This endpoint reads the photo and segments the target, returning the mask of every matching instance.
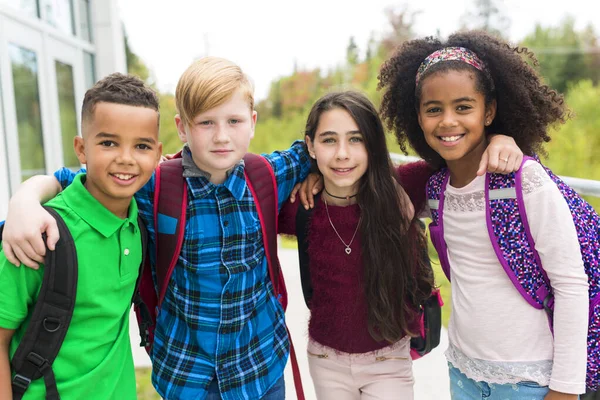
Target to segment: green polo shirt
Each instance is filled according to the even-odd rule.
[[[59,392],[63,399],[103,400],[112,399],[136,399],[136,383],[129,334],[129,309],[142,255],[141,238],[137,220],[138,210],[135,200],[131,200],[128,218],[120,219],[98,202],[83,186],[85,175],[81,173],[59,196],[47,203],[61,215],[74,238],[78,262],[78,282],[75,307],[71,323],[63,344],[53,365]],[[26,328],[39,292],[43,276],[43,265],[38,271],[22,266],[18,268],[8,262],[0,251],[0,327],[16,330],[11,343],[11,358],[16,350]],[[23,399],[45,399],[45,387],[43,378],[33,381]]]

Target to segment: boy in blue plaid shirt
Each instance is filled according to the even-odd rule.
[[[289,353],[289,341],[282,307],[276,298],[269,278],[260,222],[254,200],[245,180],[243,159],[254,133],[257,116],[254,106],[252,83],[236,64],[224,59],[207,57],[192,64],[180,78],[176,91],[178,114],[175,118],[180,139],[185,143],[182,153],[184,172],[188,187],[188,202],[184,242],[159,313],[151,356],[153,367],[152,381],[159,394],[166,399],[260,399],[277,400],[285,398],[284,369]],[[294,186],[308,175],[310,164],[303,142],[295,142],[290,149],[265,156],[273,169],[276,179],[280,207],[289,196]],[[140,214],[148,226],[151,258],[155,253],[153,211],[155,176],[136,195]],[[64,188],[72,181],[75,174],[64,167],[54,174]],[[50,176],[48,189],[37,186],[36,194],[44,199],[51,195],[57,183]],[[36,197],[30,192],[23,197],[21,189],[12,202],[22,203],[21,196],[29,204]],[[51,224],[38,208],[27,205],[29,213]]]

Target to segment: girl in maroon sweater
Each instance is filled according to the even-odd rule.
[[[308,360],[311,374],[318,399],[413,399],[413,382],[410,336],[417,333],[417,305],[430,295],[434,284],[430,269],[419,256],[426,245],[424,238],[416,223],[413,206],[409,198],[394,178],[395,174],[386,144],[384,130],[376,109],[364,95],[356,92],[341,92],[326,95],[316,102],[309,115],[306,126],[306,140],[310,155],[323,176],[324,190],[313,211],[308,232],[308,248],[313,294],[310,305]],[[424,197],[424,186],[431,172],[425,163],[415,163],[397,172],[403,183],[407,181],[420,210]],[[280,212],[280,232],[295,235],[297,204],[287,203]]]

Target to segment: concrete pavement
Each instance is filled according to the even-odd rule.
[[[307,331],[309,312],[303,301],[297,255],[297,250],[279,249],[279,255],[283,270],[290,299],[286,316],[288,326],[295,346],[302,378],[306,400],[316,400],[307,364],[306,347],[308,338]],[[440,346],[427,356],[414,362],[415,388],[415,400],[449,400],[449,383],[446,360],[443,353],[447,346],[447,333],[443,331]],[[150,361],[144,350],[139,347],[139,335],[137,331],[137,324],[132,314],[130,329],[134,354],[134,359],[136,366],[150,366]],[[285,372],[287,398],[295,399],[295,392],[290,361]]]

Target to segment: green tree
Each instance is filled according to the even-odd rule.
[[[145,64],[138,55],[133,52],[129,44],[128,36],[124,33],[124,42],[125,46],[126,58],[127,70],[129,74],[135,75],[144,81],[148,83],[154,83],[149,81],[151,76],[149,68]]]
[[[174,121],[174,117],[177,112],[175,104],[175,98],[173,94],[160,92],[156,87],[151,71],[137,54],[134,53],[129,45],[127,36],[125,34],[125,47],[128,73],[137,76],[153,87],[156,91],[159,97],[160,117],[160,127],[159,138],[163,144],[163,154],[171,154],[177,152],[182,146]]]
[[[600,180],[600,159],[597,154],[600,144],[600,114],[598,110],[600,106],[600,86],[594,84],[589,80],[584,80],[570,87],[566,98],[566,102],[571,110],[572,116],[566,123],[557,127],[551,134],[552,139],[546,147],[549,154],[547,163],[557,174],[595,180]],[[587,199],[600,212],[600,199],[596,198]]]
[[[566,17],[558,27],[543,27],[537,24],[533,32],[524,38],[521,45],[526,47],[534,53],[539,62],[539,69],[547,84],[551,87],[563,93],[569,86],[583,79],[590,79],[597,82],[600,75],[598,68],[600,64],[600,49],[597,43],[597,37],[590,26],[580,33],[575,30],[575,21],[573,17]]]
[[[400,44],[415,37],[413,28],[416,16],[421,12],[419,11],[414,12],[409,10],[408,6],[405,6],[399,9],[388,7],[385,12],[389,26],[391,30],[385,33],[383,37],[379,48],[380,54],[386,60]]]
[[[503,33],[507,31],[510,25],[510,20],[506,17],[504,13],[500,8],[497,0],[474,0],[474,11],[470,11],[464,14],[461,19],[461,24],[464,29],[481,29],[498,36],[503,36]]]
[[[346,49],[346,62],[351,66],[352,66],[356,65],[359,61],[359,50],[357,45],[353,36],[351,36],[349,40],[349,42]]]

